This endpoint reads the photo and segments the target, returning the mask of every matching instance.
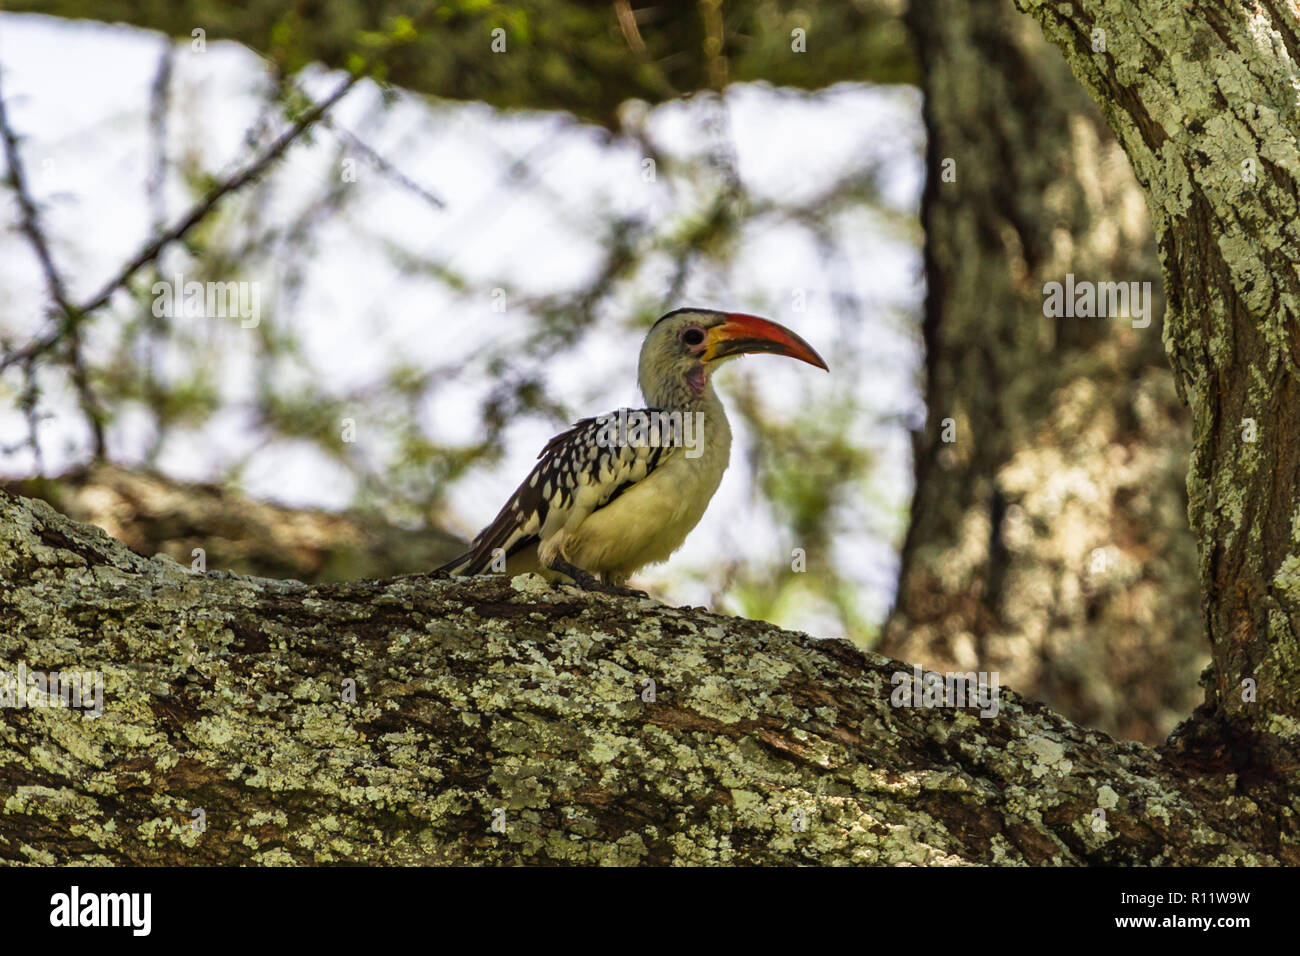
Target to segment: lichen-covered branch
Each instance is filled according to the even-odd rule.
[[[1294,802],[1271,782],[1176,762],[1138,744],[1115,744],[1003,689],[997,715],[890,705],[898,663],[758,622],[547,586],[533,577],[445,581],[420,577],[317,586],[216,573],[197,575],[166,558],[144,559],[94,527],[75,523],[41,502],[0,494],[0,658],[9,670],[102,672],[102,715],[54,707],[0,707],[0,859],[17,863],[1031,863],[1298,863]]]

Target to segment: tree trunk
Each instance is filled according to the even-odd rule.
[[[534,577],[450,583],[418,577],[322,586],[191,572],[163,556],[147,561],[95,528],[75,523],[43,503],[0,494],[0,652],[9,669],[103,671],[103,715],[41,707],[0,708],[0,859],[16,863],[916,863],[1300,863],[1293,813],[1274,781],[1194,774],[1140,745],[1113,743],[1003,689],[996,716],[981,718],[975,709],[894,707],[895,674],[909,669],[836,640],[815,640],[759,622],[549,587]]]
[[[1188,484],[1190,521],[1198,542],[1200,585],[1213,662],[1204,707],[1179,735],[1180,744],[1231,764],[1251,764],[1293,774],[1300,765],[1300,624],[1300,444],[1294,436],[1300,399],[1297,376],[1297,311],[1300,307],[1300,211],[1297,200],[1300,148],[1296,75],[1300,36],[1293,6],[1272,0],[1258,0],[1248,6],[1190,0],[1177,5],[1121,0],[1088,0],[1071,5],[1017,0],[1061,49],[1078,79],[1099,100],[1145,191],[1161,258],[1168,303],[1165,337],[1179,392],[1191,408],[1194,435]]]
[[[1195,683],[1208,658],[1199,616],[1194,542],[1187,521],[1184,479],[1190,436],[1188,417],[1178,400],[1160,338],[1160,305],[1154,301],[1145,329],[1126,319],[1046,317],[1043,286],[1072,274],[1083,281],[1158,281],[1155,248],[1139,185],[1099,112],[1037,27],[1002,0],[914,0],[908,20],[923,62],[929,180],[923,206],[928,293],[925,320],[928,426],[917,442],[917,483],[897,602],[879,650],[941,670],[998,669],[1006,682],[1079,722],[1150,744],[1162,740],[1200,697]]]

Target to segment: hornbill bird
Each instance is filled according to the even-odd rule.
[[[638,382],[648,406],[582,420],[547,443],[538,463],[489,526],[476,536],[469,551],[436,570],[460,574],[536,571],[553,581],[566,577],[585,589],[644,596],[622,586],[638,568],[668,559],[700,520],[728,464],[732,436],[724,409],[712,386],[711,374],[722,362],[743,354],[764,352],[791,357],[828,370],[826,363],[802,338],[779,324],[747,314],[684,307],[663,315],[650,329],[640,350]]]

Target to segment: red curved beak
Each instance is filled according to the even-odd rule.
[[[741,354],[766,352],[794,358],[829,371],[825,362],[811,346],[793,331],[779,324],[756,316],[739,313],[728,313],[725,321],[709,330],[707,336],[707,345],[700,357],[706,362]]]

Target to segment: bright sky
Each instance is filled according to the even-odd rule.
[[[494,313],[490,301],[465,305],[438,283],[399,272],[379,240],[429,257],[443,257],[471,276],[533,293],[572,289],[590,275],[600,251],[594,224],[610,210],[666,221],[683,198],[642,177],[641,155],[630,145],[607,147],[599,132],[557,114],[501,114],[480,104],[435,104],[405,93],[385,111],[373,86],[365,84],[340,104],[332,115],[411,179],[446,202],[441,211],[400,188],[358,157],[354,202],[320,226],[294,307],[267,311],[300,329],[312,366],[338,389],[372,380],[396,360],[432,365],[456,350],[520,334],[522,314]],[[848,260],[840,275],[828,275],[810,235],[799,226],[771,223],[748,229],[725,273],[698,272],[676,304],[759,311],[795,328],[827,357],[861,355],[853,392],[872,413],[857,438],[880,455],[882,500],[863,502],[860,531],[836,541],[836,560],[881,616],[893,593],[898,519],[912,491],[908,428],[921,420],[919,341],[912,325],[922,295],[920,255],[914,237],[861,214],[837,222]],[[151,234],[145,183],[150,169],[149,90],[165,39],[146,30],[0,13],[2,87],[54,253],[76,300],[92,294]],[[922,181],[920,97],[915,89],[842,86],[813,96],[746,84],[728,89],[726,106],[740,174],[751,194],[797,201],[867,161],[882,164],[888,205],[905,214],[916,210]],[[189,152],[210,172],[226,173],[249,155],[243,136],[260,114],[265,73],[261,59],[237,44],[212,42],[202,54],[178,46],[169,119],[168,216],[173,219],[189,202],[176,162]],[[674,559],[637,579],[673,601],[705,603],[709,591],[671,569],[707,568],[731,553],[769,554],[784,564],[777,529],[754,517],[748,477],[733,466],[700,527]],[[205,479],[255,447],[239,402],[251,395],[253,368],[241,356],[240,328],[229,324],[210,333],[230,410],[166,446],[160,467],[179,479]],[[547,371],[550,387],[582,417],[639,402],[634,377],[639,335],[614,316]],[[355,491],[349,473],[310,449],[290,443],[255,451],[244,483],[248,493],[294,505],[346,507]],[[20,343],[42,326],[46,299],[41,273],[17,226],[17,205],[7,189],[0,192],[0,333]],[[511,429],[505,462],[461,483],[451,500],[461,533],[471,534],[490,519],[528,469],[555,425],[531,420]],[[322,130],[310,144],[297,144],[273,176],[272,214],[290,219],[339,177],[334,135]],[[724,402],[730,377],[752,376],[770,408],[832,394],[832,377],[796,363],[755,356],[720,373]],[[47,473],[55,474],[87,458],[86,434],[66,398],[51,386],[41,436]],[[448,442],[472,438],[477,403],[491,382],[448,385],[425,414],[428,433]],[[673,155],[688,155],[711,145],[699,103],[674,103],[649,111],[648,128]],[[148,437],[143,417],[127,414],[109,435],[110,454],[125,465],[139,459]],[[0,448],[20,443],[26,431],[9,390],[0,390]],[[511,159],[529,155],[536,182],[502,187]],[[111,342],[115,312],[106,309],[91,326],[91,351]],[[0,458],[5,476],[30,475],[35,462],[26,451]],[[797,612],[782,624],[824,634],[832,627],[812,612]],[[845,316],[831,301],[835,292],[852,292],[862,305],[859,317]],[[321,97],[341,79],[317,70],[303,85]],[[667,274],[640,279],[662,297]],[[262,286],[275,291],[281,279],[269,263]],[[177,254],[163,258],[164,275],[186,262]],[[360,420],[357,450],[366,452],[366,422]],[[744,455],[746,436],[738,433],[733,463]],[[794,311],[795,293],[805,296],[805,311]]]

